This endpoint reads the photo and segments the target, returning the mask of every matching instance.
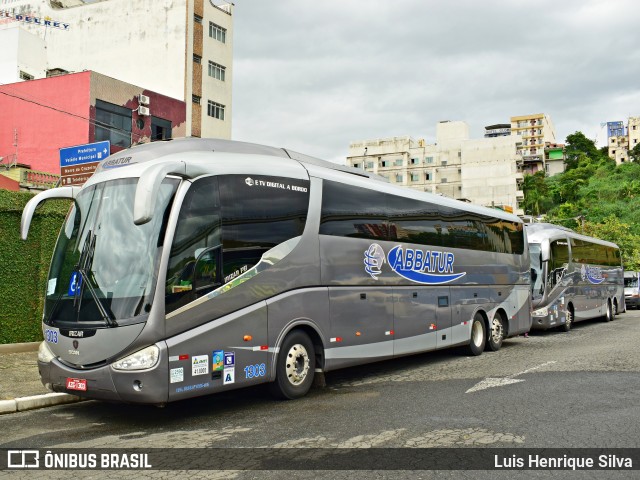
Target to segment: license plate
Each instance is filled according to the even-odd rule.
[[[70,390],[85,391],[87,390],[87,383],[86,379],[71,378],[67,378],[66,381],[66,389]]]

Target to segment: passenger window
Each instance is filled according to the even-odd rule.
[[[324,180],[323,187],[320,234],[325,235],[381,240],[389,239],[389,227],[387,222],[385,209],[386,201],[386,195],[376,191]]]

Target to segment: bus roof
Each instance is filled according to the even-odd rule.
[[[533,224],[526,224],[525,226],[529,243],[539,243],[546,239],[566,238],[566,237],[611,247],[618,249],[620,248],[614,243],[577,233],[572,229],[562,226],[546,223],[537,223]]]

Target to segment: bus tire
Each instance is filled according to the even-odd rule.
[[[504,337],[504,323],[502,317],[499,313],[496,313],[493,318],[491,322],[488,334],[488,338],[486,344],[485,349],[489,351],[498,351],[501,347]]]
[[[567,308],[566,314],[566,318],[565,322],[561,328],[564,332],[568,332],[570,331],[573,324],[573,312],[571,308]]]
[[[607,300],[606,309],[606,311],[604,319],[605,322],[609,322],[613,320],[613,318],[611,302],[610,300]]]
[[[473,319],[471,329],[471,335],[470,342],[468,346],[468,351],[471,355],[476,356],[480,355],[483,351],[485,347],[486,339],[485,324],[483,316],[479,313],[476,313]]]
[[[271,393],[277,398],[288,400],[302,397],[308,392],[312,384],[315,370],[315,355],[313,345],[308,335],[300,330],[293,330],[284,340],[281,346],[276,362],[276,380],[270,384]]]

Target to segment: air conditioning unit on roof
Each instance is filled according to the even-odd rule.
[[[150,114],[150,110],[148,107],[144,106],[140,105],[137,110],[138,114],[138,115],[145,116],[149,116]]]
[[[138,98],[139,104],[142,105],[147,105],[147,107],[150,103],[150,97],[142,94],[140,94]]]

